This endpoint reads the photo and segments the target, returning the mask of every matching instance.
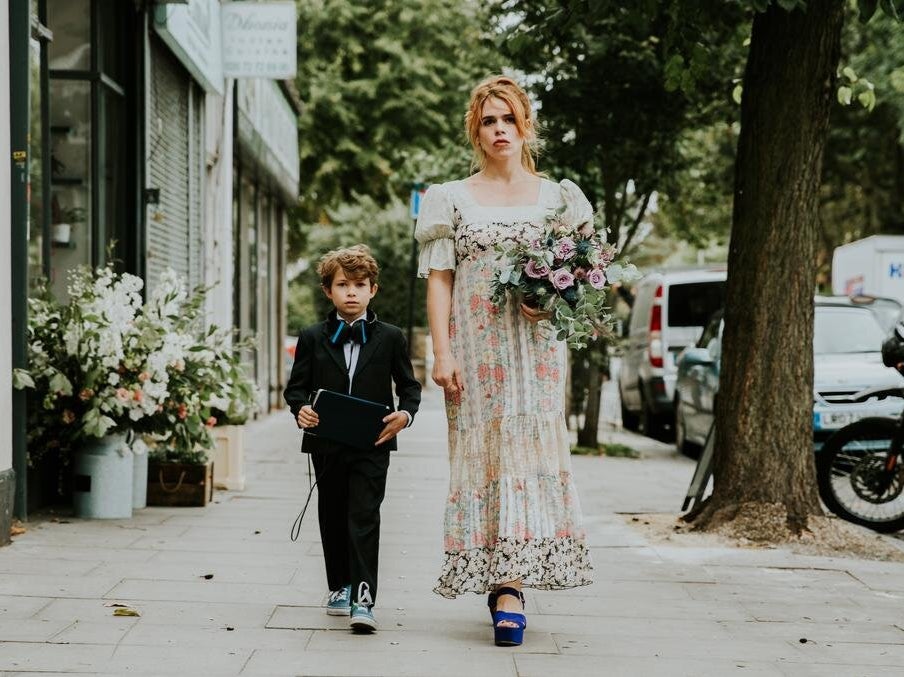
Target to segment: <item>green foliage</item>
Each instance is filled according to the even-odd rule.
[[[353,0],[323,0],[298,3],[298,87],[306,108],[299,120],[300,157],[303,190],[298,218],[301,223],[321,220],[325,210],[354,200],[353,193],[370,195],[379,206],[387,205],[392,197],[406,195],[411,180],[447,176],[447,171],[468,167],[461,121],[471,87],[482,77],[498,69],[500,63],[485,39],[481,3],[456,0],[398,0],[378,3]]]
[[[674,4],[652,2],[634,3],[534,0],[504,3],[499,20],[504,29],[502,48],[524,72],[537,73],[533,90],[540,105],[540,121],[545,131],[544,168],[557,175],[575,177],[599,209],[612,241],[630,246],[643,220],[652,193],[663,190],[663,183],[685,164],[680,146],[685,130],[721,120],[730,106],[728,82],[737,75],[745,30],[743,7],[736,2],[684,7],[678,17]]]
[[[867,24],[851,20],[846,22],[842,40],[842,80],[850,85],[867,80],[874,88],[875,106],[871,111],[861,105],[837,105],[833,111],[824,159],[823,180],[820,196],[820,249],[823,275],[827,278],[832,249],[841,243],[878,233],[904,233],[904,29],[888,15],[879,13]]]
[[[340,247],[363,243],[369,246],[380,267],[379,290],[370,305],[383,321],[405,328],[408,323],[409,293],[410,285],[414,281],[414,326],[423,326],[427,323],[422,282],[413,279],[415,272],[412,267],[413,224],[406,205],[398,200],[392,200],[387,207],[381,207],[372,197],[356,196],[354,201],[328,211],[329,225],[310,226],[309,246],[311,265],[297,280],[297,287],[306,289],[303,295],[312,301],[311,306],[303,311],[310,314],[303,318],[296,316],[291,321],[292,326],[299,328],[324,318],[333,306],[320,289],[320,281],[316,273],[316,264],[319,257],[328,251]]]

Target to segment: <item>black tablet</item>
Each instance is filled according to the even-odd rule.
[[[306,434],[362,449],[373,449],[379,434],[385,426],[382,419],[393,411],[390,406],[328,390],[320,389],[316,391],[312,405],[320,420],[317,426],[304,430]]]

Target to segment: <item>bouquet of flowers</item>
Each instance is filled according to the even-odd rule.
[[[572,224],[563,219],[564,209],[550,214],[539,237],[525,243],[500,245],[497,271],[492,284],[492,301],[500,308],[504,306],[509,295],[526,304],[547,311],[558,340],[565,340],[571,349],[583,349],[589,342],[610,331],[611,316],[606,305],[605,285],[630,281],[639,277],[635,265],[614,262],[617,252],[615,245],[605,243],[594,230],[591,222]]]

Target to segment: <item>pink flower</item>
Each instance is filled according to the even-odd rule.
[[[559,290],[563,290],[573,285],[575,280],[574,276],[567,270],[563,268],[559,268],[550,274],[549,278],[555,288]]]
[[[590,285],[595,289],[599,290],[603,289],[606,283],[605,273],[600,268],[593,268],[587,275],[587,279]]]
[[[574,256],[576,252],[576,246],[574,240],[568,236],[559,240],[553,248],[554,255],[559,259],[566,260]]]
[[[603,268],[613,261],[615,257],[615,250],[612,248],[603,248],[600,252],[599,263]]]
[[[211,416],[206,420],[205,425],[209,428],[211,428],[215,426],[217,422],[217,419],[213,416]]]
[[[123,402],[127,401],[131,399],[131,394],[129,390],[123,387],[121,387],[116,390],[116,396],[119,400]]]
[[[535,260],[531,259],[525,266],[524,270],[525,274],[532,278],[537,279],[547,277],[550,273],[549,267],[544,264],[538,264]]]

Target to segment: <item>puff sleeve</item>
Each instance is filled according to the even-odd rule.
[[[563,216],[564,220],[578,229],[585,227],[593,230],[594,211],[589,201],[579,187],[571,180],[565,179],[560,182],[561,195],[565,208]],[[606,232],[599,232],[600,237],[605,241]]]
[[[431,269],[442,270],[455,270],[456,262],[453,235],[453,206],[447,187],[441,184],[434,184],[429,187],[424,196],[415,228],[415,238],[420,246],[418,269],[418,277],[427,278]]]

